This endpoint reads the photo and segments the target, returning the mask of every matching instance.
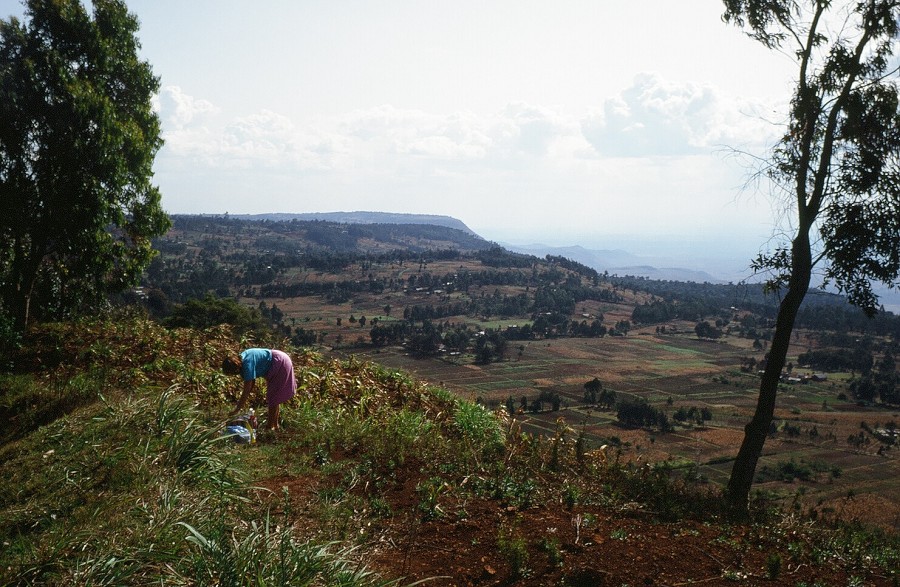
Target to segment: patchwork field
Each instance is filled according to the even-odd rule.
[[[753,285],[723,286],[666,282],[657,285],[595,274],[560,260],[540,260],[492,250],[481,256],[479,242],[456,246],[469,254],[438,254],[454,247],[443,232],[384,225],[351,228],[332,223],[255,223],[187,217],[179,219],[162,246],[167,262],[158,264],[157,286],[175,296],[215,287],[234,296],[241,304],[269,311],[286,333],[337,356],[353,355],[415,374],[419,378],[494,409],[511,404],[524,431],[552,435],[564,430],[568,441],[582,433],[593,450],[605,449],[605,457],[636,463],[665,463],[687,476],[720,484],[726,482],[746,426],[755,408],[759,382],[757,374],[740,371],[746,359],[764,360],[765,343],[773,327],[761,304],[765,296]],[[795,502],[825,515],[859,516],[894,530],[900,529],[899,451],[875,434],[880,427],[896,427],[900,414],[848,401],[850,373],[828,373],[827,381],[782,386],[772,432],[760,461],[755,488],[789,505]],[[389,325],[403,319],[407,312],[410,328],[424,329],[426,319],[444,334],[464,330],[470,344],[451,344],[448,336],[443,351],[429,359],[409,355],[412,337],[404,334],[407,346],[373,346],[370,334],[374,324]],[[619,400],[640,398],[665,414],[674,427],[672,432],[620,426],[616,409],[586,404],[584,384],[595,378]],[[600,323],[606,336],[548,328],[549,319],[526,341],[509,335],[503,356],[484,365],[475,361],[475,340],[482,331],[531,326],[557,312],[571,325]],[[818,349],[823,333],[841,342],[832,346],[848,349],[854,344],[848,314],[817,327],[824,330],[797,332],[788,360],[797,365],[798,354]],[[197,284],[183,268],[196,264],[202,253],[220,263]],[[721,325],[723,336],[715,341],[697,339],[698,319]],[[675,299],[680,311],[635,317],[635,311]],[[692,410],[711,417],[701,424],[675,421],[675,413]],[[381,256],[407,243],[432,253]],[[540,396],[558,398],[558,410],[548,400],[538,412],[531,406]],[[632,322],[643,321],[659,323],[642,329]],[[579,300],[572,308],[564,303],[567,295]],[[670,316],[695,316],[677,321]]]
[[[660,335],[647,329],[622,337],[553,339],[526,343],[520,355],[514,349],[507,360],[486,365],[472,365],[471,357],[413,358],[399,349],[353,348],[353,354],[404,371],[495,409],[512,397],[518,408],[523,396],[531,402],[543,391],[557,392],[562,399],[559,411],[552,411],[547,403],[539,414],[520,410],[517,416],[526,432],[553,435],[561,422],[568,427],[571,440],[582,429],[594,448],[606,446],[605,453],[636,462],[666,462],[690,475],[716,483],[726,482],[747,422],[755,407],[759,377],[739,371],[741,357],[750,355],[745,340],[702,341],[688,334]],[[775,416],[776,430],[768,440],[757,471],[761,476],[754,489],[770,493],[785,503],[815,507],[820,514],[859,517],[894,530],[900,529],[900,467],[896,448],[887,447],[866,431],[900,420],[900,414],[837,399],[846,389],[847,374],[830,374],[827,381],[783,386]],[[614,410],[584,404],[584,383],[596,377],[619,398],[640,397],[671,416],[680,407],[709,408],[713,418],[702,426],[676,425],[674,433],[620,427]],[[778,477],[796,468],[800,473],[792,480],[782,480]],[[865,438],[861,443],[850,443],[850,437]]]

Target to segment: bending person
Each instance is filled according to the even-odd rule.
[[[243,380],[243,389],[235,411],[236,414],[242,411],[255,387],[257,378],[265,378],[267,386],[266,398],[268,407],[267,426],[270,430],[279,430],[280,405],[295,395],[297,386],[293,366],[289,355],[279,350],[258,348],[249,348],[240,353],[239,357],[228,357],[223,361],[222,370],[229,375],[241,375]]]

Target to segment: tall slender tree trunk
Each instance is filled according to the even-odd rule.
[[[13,252],[13,256],[9,278],[0,293],[3,297],[3,302],[7,312],[12,316],[15,327],[21,332],[27,327],[30,319],[30,304],[40,263],[34,261],[35,255],[33,251],[26,249],[28,245],[24,244],[17,237]]]
[[[792,245],[791,275],[786,293],[779,307],[774,334],[765,370],[761,380],[756,410],[752,419],[745,427],[745,436],[734,463],[726,494],[726,504],[729,514],[735,518],[744,518],[748,515],[749,496],[758,461],[771,426],[782,369],[785,365],[795,320],[801,304],[809,288],[812,264],[808,230],[801,228]]]

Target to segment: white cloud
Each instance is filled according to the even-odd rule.
[[[173,130],[181,129],[210,114],[217,114],[220,110],[208,101],[184,94],[181,88],[177,86],[165,86],[154,99],[154,106],[159,114],[165,128]]]
[[[500,114],[497,126],[500,130],[501,136],[497,138],[515,154],[524,154],[532,156],[542,156],[547,154],[553,142],[562,136],[571,132],[562,118],[551,110],[519,102],[507,105]]]
[[[582,133],[599,154],[618,157],[642,157],[704,154],[724,146],[735,147],[765,144],[770,137],[771,127],[755,113],[763,110],[762,105],[745,103],[723,95],[712,86],[696,84],[670,84],[656,74],[647,73],[636,76],[632,85],[620,94],[605,101],[601,111],[590,114],[582,121]]]
[[[352,112],[338,120],[334,130],[348,139],[354,139],[360,151],[372,156],[409,155],[426,157],[445,164],[460,163],[490,165],[502,161],[525,157],[529,158],[549,156],[555,143],[563,138],[579,135],[577,120],[568,121],[551,110],[517,101],[490,116],[481,116],[468,112],[445,114],[426,113],[418,110],[401,110],[388,105]]]
[[[384,105],[300,122],[268,109],[212,125],[215,106],[174,91],[168,97],[182,108],[182,116],[163,117],[167,142],[156,163],[163,195],[181,203],[179,211],[325,211],[357,209],[448,214],[461,218],[477,230],[521,230],[531,234],[556,233],[560,238],[629,227],[642,232],[717,231],[735,232],[742,222],[753,223],[763,218],[745,205],[739,214],[734,205],[741,171],[717,152],[722,144],[746,145],[763,142],[769,129],[709,86],[669,84],[657,76],[644,75],[619,95],[606,100],[602,112],[575,116],[545,107],[516,101],[487,116],[466,111],[444,114]],[[216,195],[203,203],[192,196],[200,192]]]

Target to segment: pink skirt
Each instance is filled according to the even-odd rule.
[[[284,352],[272,349],[272,364],[266,376],[267,390],[266,397],[268,406],[272,408],[292,398],[296,393],[297,386],[292,363],[290,357]]]

